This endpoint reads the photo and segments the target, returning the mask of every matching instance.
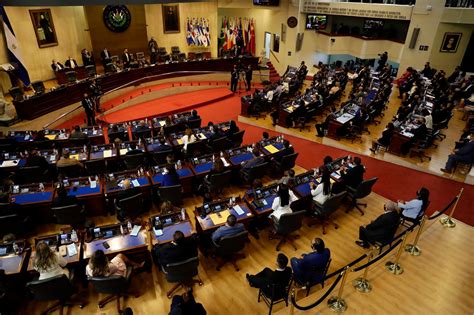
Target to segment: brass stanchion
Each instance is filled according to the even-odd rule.
[[[292,288],[291,295],[293,301],[293,299],[296,300],[295,288]],[[294,305],[295,304],[291,303],[290,308],[290,313],[288,314],[293,315],[294,311]]]
[[[424,225],[426,221],[426,216],[423,216],[413,244],[409,244],[405,246],[404,250],[409,253],[413,256],[417,256],[421,255],[421,250],[417,245],[419,238],[423,230]]]
[[[363,277],[359,277],[354,280],[353,280],[352,284],[356,290],[363,293],[367,293],[371,291],[372,289],[371,285],[367,278],[368,271],[369,267],[369,265],[365,268]],[[378,246],[377,248],[372,249],[369,254],[368,257],[368,262],[366,263],[370,263],[370,262],[374,255],[374,251],[379,250]]]
[[[348,270],[349,267],[346,267],[343,272],[343,276],[341,284],[339,290],[338,295],[336,296],[331,297],[328,301],[328,307],[333,311],[337,313],[344,313],[347,308],[347,304],[344,299],[341,298],[343,291],[343,290],[347,276]]]
[[[453,208],[448,216],[444,216],[444,217],[440,219],[440,222],[444,227],[453,228],[457,225],[456,224],[452,219],[453,214],[456,208],[461,196],[463,192],[463,188],[462,187],[457,197],[457,199],[453,207]]]
[[[396,275],[399,275],[403,273],[403,267],[399,264],[399,260],[403,250],[408,233],[406,233],[403,237],[403,239],[399,249],[396,256],[395,262],[387,262],[385,265],[388,271]]]

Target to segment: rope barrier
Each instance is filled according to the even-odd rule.
[[[291,297],[291,301],[294,306],[298,309],[303,311],[311,309],[317,306],[326,299],[333,290],[337,285],[342,278],[344,273],[344,271],[340,272],[334,283],[331,286],[325,293],[322,297],[315,302],[307,306],[301,306],[296,303],[294,291],[292,291]]]
[[[358,258],[350,263],[344,266],[330,274],[325,277],[324,280],[325,281],[331,278],[336,275],[341,273],[342,271],[348,267],[352,267],[354,265],[358,263],[367,257],[367,254],[364,254]]]
[[[367,263],[352,270],[354,272],[360,271],[361,270],[375,263],[384,257],[390,252],[398,246],[402,241],[403,240],[398,240],[396,243],[389,247],[389,249],[376,257],[376,258]]]
[[[433,220],[437,218],[443,214],[455,203],[459,200],[459,196],[456,196],[448,205],[447,207],[440,212],[429,217],[428,216],[428,220]]]

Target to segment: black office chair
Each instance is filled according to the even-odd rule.
[[[201,127],[202,119],[200,118],[196,119],[191,119],[187,121],[187,124],[189,128],[194,129],[199,128]]]
[[[144,153],[139,153],[141,154],[125,155],[123,158],[123,160],[127,170],[135,170],[145,165],[145,157]]]
[[[151,129],[147,129],[149,130],[138,131],[132,132],[132,136],[134,140],[149,138],[151,137]]]
[[[342,203],[345,196],[348,192],[344,191],[340,193],[332,196],[327,199],[323,205],[321,205],[313,201],[314,213],[316,217],[322,224],[323,235],[326,234],[326,226],[330,223],[332,223],[336,229],[340,226],[330,219],[330,217],[334,212],[338,210]],[[314,223],[314,221],[310,221],[307,226],[312,226]]]
[[[65,73],[68,83],[75,83],[77,80],[77,76],[75,71],[68,71]]]
[[[291,233],[299,230],[302,226],[302,221],[304,217],[305,211],[298,211],[281,215],[278,221],[272,216],[271,218],[273,227],[272,233],[271,231],[269,239],[279,238],[280,240],[276,247],[276,250],[279,251],[281,246],[284,242],[289,242],[293,247],[295,251],[297,248],[293,241],[300,237],[297,235],[291,235]]]
[[[85,161],[84,165],[87,172],[89,176],[100,175],[105,174],[107,171],[106,159],[98,159],[97,160],[93,160]]]
[[[22,101],[24,98],[23,90],[18,87],[13,87],[9,89],[9,92],[14,101]]]
[[[134,219],[140,215],[144,209],[144,205],[143,207],[144,202],[143,193],[138,193],[133,196],[118,200],[116,198],[114,204],[116,210],[117,218],[121,223],[127,219]]]
[[[241,170],[240,174],[240,178],[242,179],[244,183],[251,184],[253,183],[255,179],[263,179],[267,171],[268,166],[268,162],[265,162],[258,165],[254,166],[247,170],[247,172]]]
[[[321,284],[321,287],[324,288],[324,281],[330,265],[332,259],[329,259],[327,263],[324,267],[325,268],[320,268],[316,267],[313,274],[315,277],[311,279],[298,279],[295,277],[293,277],[293,280],[297,285],[302,287],[306,289],[306,296],[308,296],[311,288],[316,285]]]
[[[239,271],[239,268],[236,263],[237,260],[245,258],[245,255],[240,251],[243,251],[248,240],[248,234],[247,230],[242,232],[234,235],[221,238],[219,244],[214,244],[216,252],[216,260],[218,260],[218,265],[215,267],[218,272],[226,262],[230,262],[234,267],[236,271]]]
[[[110,62],[105,65],[105,73],[113,73],[117,71],[115,70],[117,70],[115,65],[114,64]]]
[[[168,151],[153,152],[152,154],[151,163],[154,165],[162,165],[167,163],[167,161],[166,159],[168,155],[172,155],[174,151],[170,150],[166,150]]]
[[[69,206],[53,207],[51,208],[54,218],[55,216],[56,224],[69,225],[75,228],[79,227],[84,225],[86,220],[85,207],[82,205],[67,205]]]
[[[69,278],[64,274],[41,280],[35,280],[27,283],[26,286],[33,295],[33,299],[40,301],[58,301],[41,313],[43,314],[47,314],[59,308],[61,315],[63,314],[63,307],[77,305],[82,309],[87,303],[83,301],[72,301],[72,297],[75,293],[74,287]]]
[[[43,81],[34,81],[36,82],[32,82],[31,84],[34,90],[36,95],[40,95],[44,93],[45,91],[45,87]]]
[[[186,157],[189,158],[190,158],[202,155],[206,153],[206,146],[204,141],[196,141],[192,143],[188,143],[186,153]]]
[[[88,138],[85,138],[81,139],[69,139],[68,147],[83,147],[85,145],[89,145],[89,140]]]
[[[67,165],[69,166],[65,166],[57,167],[57,169],[58,175],[64,178],[69,178],[80,177],[82,174],[83,169],[82,168],[80,165]]]
[[[0,238],[7,234],[11,233],[18,236],[23,235],[28,231],[26,223],[28,218],[23,218],[17,213],[11,213],[5,214],[0,215]]]
[[[170,134],[178,132],[177,131],[177,129],[176,125],[171,125],[167,126],[163,126],[163,132],[165,136],[169,136]]]
[[[48,169],[44,169],[38,166],[32,166],[30,167],[22,167],[16,170],[15,175],[15,183],[18,184],[39,183],[45,180],[45,176],[44,176]]]
[[[108,296],[98,302],[99,308],[102,308],[111,301],[116,300],[117,302],[117,311],[120,315],[122,312],[120,305],[120,298],[134,295],[138,298],[138,294],[130,294],[129,289],[131,282],[131,276],[133,268],[128,265],[125,276],[121,276],[97,277],[92,277],[88,279],[92,284],[96,292],[103,294],[107,294]]]
[[[296,160],[298,156],[298,153],[294,153],[283,156],[279,163],[277,160],[273,160],[273,166],[275,170],[275,174],[279,174],[280,175],[289,170],[295,167],[296,163]]]
[[[125,141],[129,141],[129,137],[128,132],[124,131],[120,131],[118,132],[112,132],[108,133],[109,141],[111,143],[113,143],[117,138],[125,142]]]
[[[209,144],[209,148],[210,152],[214,153],[218,152],[222,152],[228,149],[229,148],[231,143],[230,142],[226,136],[210,141]]]
[[[203,285],[203,281],[201,279],[198,274],[198,269],[199,261],[198,257],[194,257],[183,261],[175,263],[169,264],[163,267],[167,281],[172,283],[176,283],[167,293],[167,297],[171,298],[174,292],[181,287],[191,287],[194,283],[198,283],[201,287]],[[197,280],[193,278],[197,276]]]
[[[416,224],[420,223],[421,220],[424,215],[430,204],[430,201],[428,201],[425,206],[422,207],[416,218],[409,218],[402,215],[401,216],[401,225],[402,225],[407,228],[411,227],[412,224]]]
[[[362,216],[364,213],[360,206],[368,207],[366,203],[358,203],[357,201],[358,199],[362,199],[368,196],[372,192],[372,188],[378,179],[379,178],[375,177],[370,179],[362,181],[357,188],[353,188],[348,186],[346,187],[348,196],[351,198],[351,203],[347,210],[346,209],[346,213],[353,209],[354,207],[358,209]]]
[[[232,143],[232,148],[237,148],[241,146],[243,141],[244,133],[245,135],[245,130],[241,130],[231,135],[229,138]]]
[[[289,292],[291,287],[292,279],[290,279],[289,283],[285,286],[274,284],[269,284],[263,288],[259,288],[258,299],[258,303],[262,298],[269,308],[269,315],[272,313],[273,305],[283,302],[285,302],[287,308],[288,306]]]
[[[220,195],[224,189],[230,185],[231,178],[232,174],[230,170],[217,174],[214,174],[209,176],[209,190],[211,193],[215,193],[216,195]]]
[[[180,185],[172,185],[174,186],[169,186],[159,187],[158,190],[158,194],[161,201],[170,201],[174,206],[182,205],[182,186]]]
[[[87,73],[88,77],[95,77],[96,73],[97,74],[95,65],[88,65],[84,67],[86,68],[85,69]]]

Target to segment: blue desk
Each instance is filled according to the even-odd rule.
[[[136,249],[142,247],[147,248],[146,237],[146,231],[142,228],[139,234],[135,237],[128,234],[123,236],[119,235],[110,238],[104,239],[96,239],[89,243],[84,243],[84,252],[83,257],[86,259],[90,258],[93,253],[97,250],[103,250],[105,254],[109,255],[110,254],[124,252],[128,250]],[[110,246],[107,250],[103,244],[106,240]]]
[[[206,173],[210,171],[213,165],[213,162],[211,161],[203,164],[195,165],[194,166],[194,171],[196,175],[198,175]]]
[[[177,169],[177,172],[180,178],[188,177],[193,175],[191,170],[188,168],[180,168],[182,169]],[[163,179],[163,174],[161,173],[157,173],[159,174],[155,174],[152,179],[155,184],[160,183],[161,183]]]
[[[77,190],[74,191],[73,188],[70,188],[68,192],[69,197],[70,196],[74,196],[79,197],[83,195],[87,195],[100,193],[101,191],[100,183],[98,182],[96,187],[94,188],[89,187],[91,186],[79,186],[78,185]]]
[[[149,185],[149,181],[147,177],[141,177],[137,178],[137,180],[140,185],[140,186],[135,187],[135,185],[134,187],[132,182],[133,189],[139,187],[137,188],[144,186]],[[109,187],[108,188],[106,184],[105,192],[108,193],[117,191],[121,190],[121,187],[119,186]]]
[[[265,200],[267,204],[265,206],[261,207],[255,207],[255,209],[254,209],[257,213],[259,215],[263,214],[267,212],[271,212],[273,211],[272,208],[271,209],[274,199],[278,196],[274,195],[271,195],[267,197],[260,200]]]
[[[250,152],[242,154],[238,155],[237,155],[230,157],[230,160],[233,165],[237,165],[242,163],[243,162],[250,160],[254,158],[254,155]]]
[[[152,232],[154,237],[154,240],[161,244],[165,243],[170,242],[173,240],[173,234],[178,230],[184,233],[185,237],[188,237],[193,234],[194,231],[192,226],[190,222],[188,221],[185,221],[178,223],[168,226],[166,226],[163,230],[163,235],[157,237],[153,230]]]
[[[14,195],[13,198],[15,199],[14,203],[19,204],[41,203],[42,202],[52,202],[53,192],[37,192],[35,193],[30,193]]]

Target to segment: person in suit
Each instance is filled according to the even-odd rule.
[[[390,145],[395,129],[393,122],[389,122],[386,127],[384,131],[382,132],[382,136],[375,142],[372,143],[372,146],[369,150],[375,154],[377,153],[380,146],[387,147]]]
[[[260,151],[255,147],[252,151],[254,158],[241,163],[241,168],[240,172],[244,175],[248,175],[249,172],[252,167],[257,166],[265,162],[264,158],[260,156]]]
[[[274,271],[269,268],[265,268],[260,272],[255,275],[246,274],[247,281],[249,282],[250,286],[255,288],[262,289],[264,293],[268,296],[272,295],[271,289],[271,285],[277,285],[275,286],[284,290],[289,284],[291,278],[292,272],[291,268],[288,265],[289,260],[287,256],[280,252],[277,257],[276,263],[277,269]]]
[[[187,118],[188,122],[190,120],[197,120],[201,118],[198,114],[198,112],[197,111],[193,109],[191,112],[191,115]]]
[[[146,123],[145,120],[140,120],[140,121],[136,127],[134,129],[134,133],[138,133],[142,138],[145,132],[149,131],[150,128],[149,127]]]
[[[82,106],[84,109],[86,115],[87,121],[88,126],[94,126],[95,124],[95,117],[94,106],[90,98],[87,93],[84,93],[84,96],[82,102]]]
[[[62,207],[72,205],[77,205],[79,204],[79,200],[74,196],[69,196],[68,194],[68,190],[63,186],[65,185],[60,184],[60,185],[57,189],[57,196],[53,199],[52,203],[52,207]]]
[[[87,134],[81,131],[81,129],[79,125],[75,125],[73,130],[69,136],[69,139],[72,140],[87,140],[88,138]]]
[[[76,165],[80,167],[83,167],[83,164],[79,161],[76,159],[70,158],[70,155],[68,150],[66,149],[64,149],[62,155],[56,164],[57,168],[66,167],[74,165]]]
[[[237,65],[234,65],[232,70],[231,73],[231,82],[230,87],[231,91],[235,93],[236,92],[239,75],[238,68],[237,70]]]
[[[227,237],[235,235],[245,231],[245,226],[241,223],[237,223],[237,219],[235,215],[232,214],[227,217],[226,223],[225,225],[220,227],[215,231],[213,232],[211,237],[213,242],[213,243],[218,245],[220,241],[223,237]]]
[[[89,87],[89,92],[94,103],[96,112],[101,112],[100,105],[100,96],[102,95],[101,88],[101,87],[98,82],[94,79],[91,83]]]
[[[178,230],[173,235],[173,241],[169,243],[161,246],[159,245],[153,249],[157,252],[157,261],[162,267],[166,267],[169,264],[181,262],[194,257],[198,257],[197,244],[190,238],[186,238],[183,232]]]
[[[106,65],[112,61],[111,58],[111,53],[107,50],[109,49],[105,48],[101,51],[101,60],[104,68],[105,70]]]
[[[153,152],[159,152],[168,151],[172,150],[172,147],[166,143],[166,139],[163,137],[158,137],[159,145],[153,147]]]
[[[247,86],[247,91],[250,91],[251,87],[252,75],[252,69],[251,65],[248,65],[247,69],[245,71],[245,75]]]
[[[460,162],[463,163],[474,163],[474,131],[469,136],[469,142],[468,142],[458,149],[455,149],[451,155],[449,155],[447,162],[444,168],[441,169],[442,172],[451,174],[455,165]]]
[[[84,48],[81,52],[81,55],[83,63],[84,66],[93,65],[95,65],[94,57],[93,57],[92,53],[88,51],[88,50]]]
[[[122,55],[122,60],[124,68],[128,68],[130,65],[131,60],[131,56],[128,52],[128,50],[129,49],[125,48]]]
[[[304,254],[299,258],[294,257],[290,260],[295,280],[300,283],[304,283],[308,282],[313,283],[320,280],[319,278],[321,273],[324,271],[330,258],[330,250],[325,247],[324,241],[320,238],[316,238],[311,245],[312,250],[314,251],[308,254]]]
[[[206,311],[201,303],[197,303],[192,293],[192,289],[191,288],[182,295],[174,295],[171,303],[169,315],[207,315]]]
[[[376,219],[366,226],[361,226],[359,230],[359,240],[356,241],[356,244],[364,248],[369,248],[370,244],[373,244],[377,242],[384,244],[392,240],[397,230],[400,223],[399,209],[396,203],[389,201],[384,206],[384,214],[381,215]]]
[[[28,167],[38,167],[42,168],[46,173],[50,165],[49,164],[45,157],[41,156],[36,149],[31,149],[26,160],[25,166]]]
[[[150,55],[150,62],[151,64],[155,64],[157,61],[158,50],[158,46],[157,42],[154,37],[151,37],[151,38],[148,43],[148,47]]]
[[[239,132],[239,128],[234,120],[230,120],[229,127],[225,132],[225,136],[229,137],[238,132]]]
[[[64,65],[58,62],[54,59],[52,61],[51,67],[54,72],[61,70],[65,68]]]
[[[138,149],[136,143],[132,142],[131,144],[130,142],[130,149],[125,155],[127,156],[139,154],[141,154],[144,152],[140,149]]]
[[[77,68],[78,66],[78,65],[75,59],[73,59],[70,55],[67,60],[65,62],[65,67],[71,69]]]
[[[284,156],[289,155],[294,153],[294,149],[291,145],[289,141],[285,139],[284,141],[283,139],[283,149],[273,155],[272,159],[279,163],[281,163],[282,160]]]
[[[341,167],[340,174],[341,172],[341,177],[339,182],[334,183],[332,190],[333,194],[337,194],[347,189],[345,187],[357,188],[359,184],[363,181],[363,176],[365,172],[365,167],[361,163],[361,159],[358,157],[354,157],[354,166],[351,168],[347,168],[345,165]]]
[[[163,176],[162,180],[160,184],[163,187],[171,186],[180,185],[180,179],[175,167],[174,164],[171,164],[166,166],[166,172]]]

